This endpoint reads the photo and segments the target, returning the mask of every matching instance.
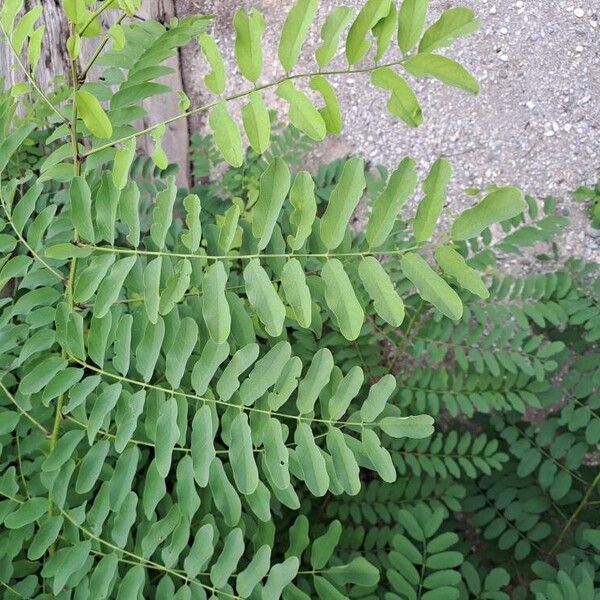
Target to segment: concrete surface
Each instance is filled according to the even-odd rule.
[[[412,130],[385,113],[385,95],[371,87],[366,76],[358,75],[339,77],[335,81],[346,117],[344,135],[317,151],[325,159],[351,151],[392,168],[406,154],[417,158],[423,171],[437,156],[444,155],[452,159],[455,170],[450,207],[469,206],[473,201],[460,190],[469,187],[481,187],[491,184],[514,184],[535,196],[557,195],[562,198],[560,209],[574,220],[562,246],[567,252],[600,261],[600,231],[592,229],[581,205],[571,202],[569,193],[579,185],[594,183],[600,163],[600,0],[431,0],[429,21],[435,20],[444,9],[461,3],[473,7],[482,24],[479,32],[454,44],[446,53],[466,65],[482,83],[482,93],[476,98],[433,81],[415,85],[425,113],[425,123],[417,130]],[[267,17],[264,82],[282,73],[277,61],[278,32],[293,0],[177,0],[187,9],[208,11],[216,15],[214,33],[230,64],[234,64],[231,19],[238,6],[257,6]],[[318,21],[314,27],[297,71],[314,71],[313,52],[318,43],[320,26],[329,10],[338,5],[360,6],[363,0],[321,0]],[[197,97],[207,99],[202,84],[203,60],[195,59],[186,75],[187,84],[192,83]],[[248,83],[236,76],[229,84],[231,90],[245,89]],[[345,68],[342,55],[333,64]]]

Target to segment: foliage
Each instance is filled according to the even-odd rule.
[[[0,147],[2,231],[0,354],[0,582],[7,598],[319,598],[418,599],[595,597],[600,530],[593,508],[600,480],[592,463],[598,442],[600,283],[594,266],[572,260],[560,271],[516,278],[499,273],[500,257],[552,239],[565,223],[549,199],[539,213],[536,202],[513,187],[491,188],[440,232],[452,168],[444,158],[436,161],[422,180],[416,212],[406,210],[420,180],[415,161],[406,157],[391,174],[352,156],[322,167],[314,176],[299,168],[312,142],[340,132],[342,116],[330,78],[364,71],[373,84],[390,92],[388,110],[412,127],[423,121],[419,102],[400,69],[475,93],[479,87],[471,73],[438,51],[477,28],[475,17],[467,7],[450,8],[425,29],[427,1],[367,0],[358,15],[339,7],[326,16],[316,57],[318,72],[294,71],[317,7],[316,0],[297,0],[284,25],[278,55],[285,74],[270,84],[262,81],[264,17],[256,10],[239,9],[234,16],[236,64],[252,87],[226,96],[228,72],[205,16],[164,23],[136,20],[137,0],[63,2],[72,32],[66,43],[73,69],[71,85],[52,94],[40,89],[35,78],[42,31],[37,8],[22,15],[22,0],[7,0],[0,11],[0,25],[28,81],[0,97],[3,138]],[[211,68],[204,82],[216,100],[196,109],[181,95],[182,113],[139,132],[135,124],[145,115],[143,100],[172,91],[157,80],[170,72],[164,61],[196,39]],[[192,140],[196,188],[180,190],[161,142],[170,121],[207,111],[213,135]],[[262,94],[269,87],[290,105],[286,121],[268,112]],[[97,51],[87,65],[78,60],[82,37],[97,38]],[[328,70],[343,37],[348,68]],[[138,156],[137,142],[145,134],[152,140],[151,157]],[[118,11],[116,24],[103,32],[100,16],[107,10]],[[246,150],[231,104],[241,100],[241,123],[250,147]],[[362,200],[367,227],[352,222]],[[98,81],[89,77],[93,65],[103,67]],[[401,58],[391,47],[396,30]],[[318,109],[312,91],[325,103]]]
[[[581,186],[573,192],[573,197],[575,201],[589,204],[589,212],[592,222],[595,227],[600,227],[600,181],[593,187]]]

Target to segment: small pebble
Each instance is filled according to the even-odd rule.
[[[584,10],[581,8],[575,8],[573,12],[576,17],[580,18],[584,16]]]

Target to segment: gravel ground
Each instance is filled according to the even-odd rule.
[[[571,201],[570,192],[579,185],[594,183],[600,163],[600,2],[596,0],[464,0],[477,12],[482,29],[473,36],[458,41],[446,53],[466,65],[482,83],[482,93],[476,98],[432,81],[415,85],[425,113],[425,123],[414,131],[385,113],[385,95],[372,88],[364,76],[339,77],[336,82],[345,115],[345,130],[341,137],[325,143],[318,151],[318,156],[327,159],[352,151],[374,162],[394,167],[403,156],[412,155],[418,160],[423,172],[440,154],[451,158],[455,169],[450,206],[456,209],[470,205],[473,201],[460,190],[469,187],[482,187],[492,183],[518,185],[526,192],[541,197],[555,195],[561,198],[560,210],[571,217],[572,224],[562,245],[566,252],[600,262],[600,231],[592,229],[582,206]],[[190,9],[210,12],[216,16],[214,32],[226,57],[233,62],[233,36],[230,18],[239,6],[256,6],[264,12],[268,23],[265,35],[265,82],[279,72],[276,51],[280,26],[294,0],[187,0]],[[321,0],[319,26],[313,28],[298,70],[309,71],[314,69],[313,53],[318,44],[320,24],[331,8],[341,5],[361,5],[363,0]],[[202,99],[201,78],[205,66],[196,59],[186,80],[197,83],[196,96]],[[430,0],[430,20],[435,20],[443,10],[461,2],[450,0]],[[229,82],[232,90],[246,89],[247,85],[240,77]]]

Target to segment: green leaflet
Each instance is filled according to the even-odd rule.
[[[364,373],[361,367],[355,365],[339,382],[335,391],[328,402],[329,416],[332,420],[339,420],[346,412],[351,402],[359,393],[364,381]]]
[[[239,349],[226,366],[216,386],[217,393],[222,401],[227,402],[240,387],[239,377],[255,362],[259,354],[259,346],[255,342]]]
[[[404,158],[389,178],[384,191],[374,200],[373,209],[366,228],[366,238],[371,248],[376,248],[384,244],[392,231],[399,212],[414,192],[417,182],[416,161],[411,158]]]
[[[278,49],[278,56],[280,61],[286,72],[290,72],[297,63],[303,46],[316,13],[318,4],[318,0],[296,0],[289,12],[283,26]]]
[[[140,192],[138,186],[134,181],[130,181],[121,192],[119,202],[119,213],[120,219],[124,222],[128,229],[127,240],[133,247],[138,248],[140,241],[140,229],[139,210]]]
[[[210,578],[213,585],[218,588],[223,588],[236,569],[238,563],[244,552],[244,538],[241,528],[235,528],[225,538],[223,549],[221,553],[213,565],[210,572]]]
[[[354,340],[359,336],[364,320],[364,311],[357,298],[349,278],[345,271],[341,262],[337,259],[331,259],[325,263],[321,272],[321,276],[325,284],[325,297],[327,305],[332,312],[343,336],[350,341]]]
[[[123,146],[116,151],[113,165],[112,178],[115,187],[119,190],[123,190],[127,186],[131,166],[135,157],[137,141],[136,137],[124,142]]]
[[[281,490],[287,489],[290,485],[289,462],[289,451],[285,444],[283,429],[280,421],[274,418],[269,418],[265,426],[263,434],[264,462],[266,468],[274,485]]]
[[[306,484],[311,493],[318,497],[324,496],[328,489],[329,485],[329,477],[326,466],[325,460],[319,448],[316,444],[310,426],[303,422],[301,422],[297,425],[294,437],[296,444],[296,457],[301,468],[303,477]]]
[[[172,176],[167,178],[167,188],[159,193],[156,198],[156,206],[152,213],[152,223],[150,229],[151,239],[158,248],[162,250],[165,246],[166,238],[173,219],[173,210],[177,193],[177,188],[175,182],[175,178]]]
[[[352,19],[355,13],[353,9],[344,6],[334,8],[328,15],[321,30],[322,45],[315,51],[315,57],[318,65],[321,69],[328,64],[334,57],[337,52],[341,35],[343,31]]]
[[[45,255],[47,257],[62,260],[73,258],[86,258],[91,255],[92,251],[90,248],[84,248],[68,243],[64,243],[51,246],[46,250]]]
[[[286,314],[285,308],[270,279],[266,272],[262,267],[258,259],[251,259],[248,264],[244,269],[243,275],[248,299],[268,334],[272,337],[277,337],[283,332],[283,326]]]
[[[94,305],[93,315],[97,318],[102,318],[109,311],[111,307],[118,299],[124,284],[125,279],[133,267],[137,259],[137,256],[128,256],[117,261],[113,264],[108,273],[99,286]]]
[[[200,246],[201,240],[202,230],[200,218],[201,209],[201,205],[199,197],[193,193],[184,198],[183,205],[186,212],[186,223],[188,231],[181,234],[181,240],[185,247],[193,253],[197,252]]]
[[[239,491],[245,495],[250,495],[256,491],[258,484],[258,471],[254,457],[254,452],[252,440],[252,433],[248,421],[248,415],[244,412],[239,412],[231,424],[230,432],[231,440],[228,453],[230,463],[232,468],[234,480]]]
[[[190,317],[184,317],[181,321],[175,341],[166,356],[165,367],[165,375],[167,380],[174,390],[178,388],[185,373],[187,362],[196,346],[199,335],[199,329],[195,320]]]
[[[8,515],[4,521],[4,525],[9,529],[18,529],[27,525],[38,519],[48,511],[48,499],[44,497],[39,497],[35,498],[30,498],[22,504],[13,512]]]
[[[83,239],[93,243],[95,240],[95,233],[92,218],[92,212],[91,191],[84,177],[77,176],[72,179],[70,184],[69,193],[71,208],[71,218],[78,236]]]
[[[217,344],[221,344],[225,342],[229,336],[231,328],[231,317],[229,307],[225,294],[225,288],[228,278],[224,265],[221,261],[216,261],[205,273],[202,285],[202,309],[203,317],[212,340]]]
[[[463,312],[463,308],[461,300],[454,290],[436,273],[420,255],[412,253],[407,253],[401,259],[401,267],[404,274],[415,286],[421,297],[425,300],[431,303],[441,312],[450,318],[456,320],[461,319]]]
[[[374,469],[383,480],[389,483],[395,482],[397,477],[396,470],[390,452],[382,446],[379,438],[373,430],[364,428],[361,433],[361,440],[363,449],[372,465]]]
[[[448,85],[458,88],[475,95],[479,94],[480,88],[479,83],[468,70],[454,60],[443,56],[426,53],[422,53],[409,57],[404,63],[405,69],[414,76],[418,78],[432,77]]]
[[[97,481],[105,460],[110,448],[110,443],[106,440],[102,440],[92,445],[84,457],[79,467],[79,471],[75,486],[75,490],[79,494],[87,493],[93,488]]]
[[[249,597],[259,583],[266,575],[270,567],[271,553],[270,545],[264,544],[256,552],[246,568],[237,575],[236,584],[237,593],[243,598]]]
[[[326,440],[326,444],[332,459],[335,475],[344,492],[351,496],[358,494],[361,488],[360,476],[360,472],[358,464],[354,455],[346,443],[344,435],[341,430],[334,427],[330,427],[327,433]]]
[[[291,176],[287,165],[280,157],[275,157],[261,176],[259,196],[253,210],[252,219],[252,233],[258,240],[258,249],[262,250],[268,245],[285,199],[290,188]]]
[[[321,219],[320,226],[321,238],[327,249],[333,250],[341,244],[351,217],[362,196],[366,186],[364,171],[364,162],[358,158],[351,158],[345,164],[340,179],[331,193],[327,207]]]
[[[235,14],[233,21],[236,33],[235,46],[235,52],[238,65],[243,76],[253,83],[257,81],[261,74],[263,65],[262,37],[265,27],[265,23],[263,15],[254,8],[248,10],[244,9],[238,9]]]
[[[237,525],[241,517],[241,502],[233,486],[228,479],[221,461],[217,458],[214,458],[210,465],[209,487],[212,493],[214,503],[220,513],[222,514],[226,524],[230,527]]]
[[[120,453],[124,450],[127,444],[131,439],[136,429],[139,416],[142,414],[144,407],[146,398],[146,394],[145,390],[141,390],[129,396],[122,395],[118,400],[116,417],[117,429],[114,442],[115,450]]]
[[[209,118],[209,123],[213,133],[213,138],[215,143],[225,160],[233,167],[238,167],[242,165],[244,158],[244,153],[241,135],[238,125],[228,112],[226,102],[223,100],[216,104],[210,113]]]
[[[445,159],[438,159],[432,166],[428,175],[423,184],[424,197],[419,204],[413,226],[414,234],[416,242],[423,242],[429,240],[441,215],[442,211],[447,195],[447,187],[452,174],[452,168],[450,163]]]
[[[80,89],[75,92],[75,100],[78,112],[85,124],[92,134],[101,139],[107,139],[112,136],[113,130],[110,120],[96,97],[89,92]]]
[[[366,290],[373,301],[375,310],[382,319],[394,327],[399,327],[403,321],[405,313],[403,301],[396,291],[390,278],[381,264],[374,256],[368,256],[363,258],[359,264],[359,276]]]
[[[310,88],[318,92],[325,102],[325,106],[319,110],[326,127],[327,133],[334,135],[338,135],[342,132],[343,126],[342,114],[339,102],[334,88],[328,80],[323,75],[316,75],[310,78]]]
[[[388,401],[396,388],[396,381],[394,375],[387,374],[376,383],[370,387],[369,393],[367,398],[361,407],[360,412],[361,420],[366,423],[373,423],[379,415],[383,412]]]
[[[200,527],[196,533],[190,550],[184,561],[184,571],[188,577],[193,578],[197,576],[199,572],[203,570],[213,554],[214,550],[214,525],[207,523]]]
[[[156,438],[155,455],[156,467],[159,474],[162,478],[166,478],[170,471],[173,452],[180,434],[177,424],[177,414],[178,410],[177,403],[173,396],[162,404],[157,421],[157,432],[159,432]]]
[[[207,486],[209,480],[210,466],[216,455],[214,444],[214,440],[216,432],[213,426],[213,417],[209,406],[205,403],[196,413],[193,419],[191,437],[191,454],[193,465],[194,478],[199,487],[203,488]]]
[[[438,246],[435,250],[435,260],[445,274],[456,279],[460,286],[485,299],[489,297],[489,291],[477,271],[468,266],[465,260],[455,249],[450,246]]]
[[[277,95],[287,101],[289,105],[288,115],[291,123],[298,129],[315,141],[321,141],[326,137],[327,131],[326,125],[320,113],[312,103],[308,96],[296,88],[294,84],[291,80],[286,80],[277,86]]]
[[[166,315],[170,313],[177,303],[181,302],[189,286],[192,272],[192,265],[188,259],[181,259],[177,264],[173,273],[169,278],[159,300],[159,314]]]
[[[414,92],[405,79],[389,67],[380,67],[371,73],[371,80],[372,84],[383,89],[392,92],[387,104],[387,108],[391,114],[400,118],[409,126],[415,128],[420,126],[423,121],[422,110]]]
[[[327,348],[320,348],[314,355],[306,375],[299,384],[296,404],[300,414],[308,414],[313,412],[315,403],[321,392],[328,382],[334,365],[333,356]]]
[[[114,245],[115,233],[115,228],[120,192],[115,186],[109,172],[105,172],[101,180],[100,186],[97,188],[93,203],[94,213],[95,211],[94,220],[96,227],[96,232],[99,240],[105,240],[110,246]]]
[[[240,206],[236,203],[225,211],[222,220],[219,224],[219,232],[218,243],[222,252],[227,253],[229,252],[234,241],[237,232],[240,215]]]
[[[322,535],[318,537],[313,541],[311,549],[310,562],[312,568],[316,570],[321,570],[326,566],[333,554],[339,542],[342,531],[342,526],[339,520],[333,520],[330,524],[326,532]]]
[[[158,256],[146,264],[143,275],[144,291],[144,303],[148,319],[151,323],[156,324],[158,320],[160,299],[160,290],[162,263],[162,256]]]
[[[399,11],[398,28],[398,42],[401,52],[406,53],[413,49],[419,40],[426,20],[428,10],[429,0],[403,0],[402,4]]]
[[[198,43],[210,66],[211,72],[204,77],[204,81],[207,88],[217,95],[221,95],[225,91],[226,79],[225,67],[221,53],[216,42],[213,37],[206,33],[201,33],[198,37]]]
[[[455,7],[445,11],[435,23],[429,27],[423,36],[419,45],[419,53],[427,53],[448,46],[453,43],[456,38],[468,35],[474,32],[479,28],[479,24],[476,19],[475,14],[470,8],[462,7]]]
[[[372,28],[372,32],[377,42],[375,57],[376,62],[380,61],[389,48],[393,37],[397,29],[398,17],[398,12],[395,4],[392,3],[388,14],[377,22]]]
[[[295,178],[290,191],[290,202],[293,208],[289,218],[294,234],[288,236],[287,242],[292,250],[299,250],[310,235],[317,211],[314,182],[310,174],[306,171],[300,171]]]
[[[281,284],[284,296],[292,311],[294,317],[300,326],[305,328],[309,328],[312,318],[312,303],[310,291],[306,283],[306,277],[303,269],[300,263],[297,259],[293,258],[286,262],[282,271],[281,278]]]
[[[200,358],[196,363],[192,371],[191,378],[192,386],[198,395],[203,395],[206,391],[218,367],[229,355],[229,345],[225,342],[219,345],[211,339],[208,339],[202,351]]]
[[[434,422],[432,417],[428,415],[418,415],[406,417],[385,417],[378,424],[385,433],[394,438],[407,437],[413,439],[419,439],[428,437],[433,434],[434,429],[433,424]]]
[[[362,60],[369,50],[371,46],[371,42],[367,40],[367,36],[371,30],[378,22],[389,14],[391,7],[391,0],[367,0],[363,7],[354,21],[349,31],[346,42],[346,57],[350,66]]]
[[[522,192],[517,188],[509,186],[497,189],[486,196],[474,207],[466,210],[456,219],[452,226],[451,234],[454,240],[466,240],[480,235],[485,229],[493,224],[511,219],[522,213],[527,207]]]
[[[252,148],[257,154],[263,154],[269,146],[271,134],[271,120],[260,91],[254,91],[248,95],[249,100],[241,109],[242,120],[247,137]]]
[[[159,356],[165,332],[165,324],[162,318],[158,316],[156,324],[148,323],[145,328],[142,338],[135,351],[136,363],[136,369],[141,374],[144,381],[149,382],[153,375],[155,366]]]
[[[74,289],[74,298],[75,302],[82,303],[88,301],[94,294],[105,277],[110,267],[115,261],[115,255],[111,253],[107,253],[96,256],[92,256],[88,264],[76,278]]]

